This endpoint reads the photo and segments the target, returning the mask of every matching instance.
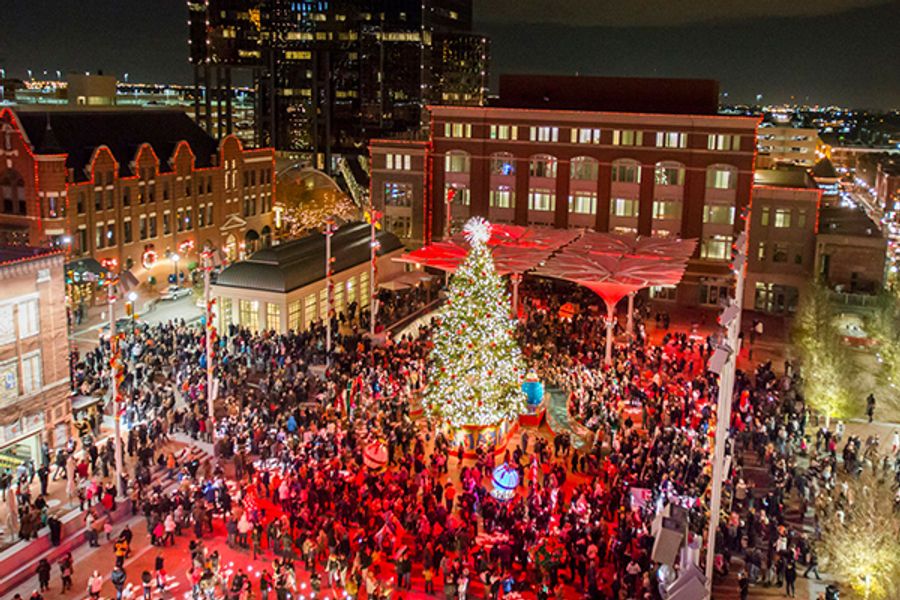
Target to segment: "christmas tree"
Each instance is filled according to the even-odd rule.
[[[515,339],[515,322],[510,315],[510,300],[503,283],[496,271],[487,243],[490,237],[490,224],[481,217],[474,217],[466,224],[464,231],[471,246],[470,252],[451,279],[446,303],[439,313],[437,325],[433,333],[433,347],[424,404],[430,415],[457,427],[464,425],[489,425],[518,416],[525,408],[521,385],[525,372],[520,350]]]

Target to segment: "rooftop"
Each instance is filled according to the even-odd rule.
[[[55,248],[36,247],[28,246],[16,246],[0,245],[0,267],[15,263],[22,262],[55,254],[62,252]]]
[[[216,285],[226,287],[246,288],[272,292],[286,293],[316,282],[325,278],[325,236],[321,233],[313,233],[302,238],[256,252],[248,259],[232,264],[219,274]],[[332,253],[335,274],[370,260],[370,225],[363,223],[349,223],[337,229],[332,238]],[[399,239],[390,232],[381,231],[376,235],[380,246],[378,253],[382,255],[404,248]]]
[[[573,110],[663,114],[718,115],[719,84],[716,80],[698,79],[645,78],[537,75],[510,75],[500,75],[499,98],[493,105],[506,108]]]
[[[833,206],[822,206],[819,213],[819,233],[824,234],[854,236],[858,237],[883,238],[882,231],[866,214],[863,210],[856,208]]]
[[[119,165],[119,176],[132,176],[131,165],[140,146],[149,143],[160,161],[160,172],[171,171],[168,161],[181,141],[187,142],[195,156],[195,167],[211,167],[218,148],[217,142],[191,120],[183,110],[156,110],[112,108],[104,109],[43,109],[16,108],[15,114],[36,154],[67,154],[67,167],[74,170],[75,181],[84,181],[90,178],[85,171],[96,149],[101,146],[108,147]]]
[[[816,188],[815,182],[811,178],[806,169],[797,167],[782,167],[775,169],[757,169],[754,174],[754,185],[772,187],[795,188]]]
[[[827,158],[821,158],[813,167],[810,174],[814,177],[823,178],[837,178],[838,175],[831,161]]]

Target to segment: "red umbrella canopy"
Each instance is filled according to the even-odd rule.
[[[696,247],[696,240],[691,239],[648,237],[635,235],[586,231],[582,236],[566,248],[596,254],[606,254],[636,257],[654,257],[664,260],[685,260],[691,257]]]
[[[493,223],[491,227],[491,236],[487,243],[491,249],[497,272],[501,275],[513,273],[523,273],[534,268],[553,253],[580,236],[584,231],[576,229],[558,229],[547,227],[527,227]],[[446,241],[435,242],[403,255],[396,260],[403,262],[424,265],[453,273],[467,256],[470,246],[464,235],[459,234]]]
[[[541,266],[535,270],[535,274],[575,282],[590,289],[599,295],[609,306],[613,306],[626,295],[645,287],[675,285],[681,280],[686,266],[686,259],[677,260],[646,256],[642,257],[586,253],[582,250],[573,248],[574,244],[549,259]]]

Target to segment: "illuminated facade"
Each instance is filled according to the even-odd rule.
[[[272,207],[274,199],[274,152],[270,149],[246,150],[233,135],[217,143],[180,111],[151,111],[119,109],[30,111],[6,109],[0,112],[0,239],[6,243],[64,247],[71,258],[89,257],[131,270],[142,281],[152,276],[162,284],[175,265],[166,258],[178,253],[184,272],[200,259],[198,254],[205,245],[221,249],[226,257],[233,260],[267,243],[272,234]]]
[[[472,34],[472,0],[402,0],[386,3],[370,0],[309,1],[267,0],[189,1],[190,59],[195,68],[195,85],[211,90],[205,97],[205,115],[214,114],[214,104],[224,111],[226,132],[232,131],[228,117],[232,70],[250,71],[257,87],[256,101],[257,133],[260,143],[280,150],[315,153],[317,166],[329,169],[331,154],[358,153],[370,137],[420,129],[426,103],[482,104],[487,84],[488,39]]]
[[[744,226],[739,214],[751,201],[758,118],[694,114],[637,113],[576,109],[432,106],[428,141],[374,140],[371,144],[372,198],[376,208],[384,212],[385,225],[412,246],[443,237],[448,197],[454,230],[471,215],[483,215],[492,222],[592,228],[596,230],[667,237],[697,238],[700,242],[679,291],[655,288],[651,294],[669,299],[683,296],[685,302],[715,305],[729,287],[728,263],[733,239]],[[502,77],[500,103],[504,103]]]

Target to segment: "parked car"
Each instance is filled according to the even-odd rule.
[[[183,287],[171,285],[162,293],[160,297],[161,300],[175,300],[192,295],[192,289],[187,287]]]

